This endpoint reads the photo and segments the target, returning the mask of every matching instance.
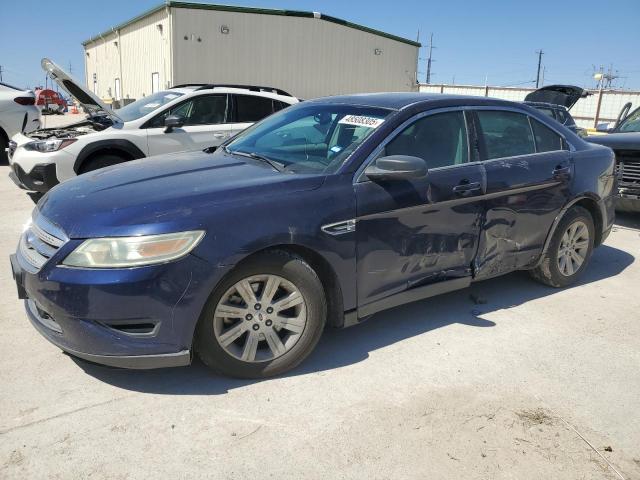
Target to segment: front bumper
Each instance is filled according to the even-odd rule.
[[[16,163],[12,163],[9,175],[11,179],[18,187],[28,191],[33,191],[45,193],[59,183],[56,173],[56,167],[55,163],[36,165],[28,174]]]
[[[615,206],[616,210],[626,212],[640,212],[640,191],[636,191],[632,193],[628,193],[622,189],[621,190],[616,197]]]
[[[54,257],[37,274],[25,270],[18,255],[11,255],[11,265],[19,296],[25,300],[25,310],[30,321],[39,333],[56,346],[73,356],[96,363],[115,367],[141,369],[183,366],[190,364],[192,339],[199,316],[216,279],[211,276],[212,269],[208,263],[191,255],[175,262],[156,266],[117,270],[80,269],[57,266]],[[58,252],[65,256],[71,248],[66,245]]]

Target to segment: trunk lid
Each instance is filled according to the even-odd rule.
[[[530,102],[549,103],[563,106],[569,110],[581,98],[587,97],[591,93],[580,87],[568,85],[549,85],[538,89],[530,93],[525,97],[525,101]]]

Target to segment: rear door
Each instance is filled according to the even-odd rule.
[[[206,94],[192,97],[154,117],[147,125],[148,156],[171,152],[197,150],[201,150],[207,147],[219,145],[231,135],[232,125],[227,121],[229,117],[228,98],[227,94]],[[164,124],[165,118],[170,115],[179,115],[185,118],[185,123],[182,127],[173,129],[168,133]]]
[[[423,115],[409,122],[397,132],[374,158],[389,155],[408,155],[421,157],[427,162],[428,172],[425,177],[411,180],[382,181],[374,182],[361,175],[355,184],[357,207],[357,270],[358,302],[361,307],[394,294],[416,287],[453,278],[470,277],[472,262],[477,250],[484,184],[481,163],[470,161],[468,133],[463,109]]]
[[[552,222],[570,197],[569,185],[572,175],[571,155],[563,137],[551,128],[522,112],[490,108],[476,110],[474,117],[475,130],[478,134],[479,148],[486,174],[485,218],[475,265],[477,278],[487,278],[528,265],[538,257]]]
[[[254,123],[270,115],[276,111],[282,109],[282,102],[275,101],[270,98],[254,95],[246,95],[232,94],[232,107],[231,111],[233,126],[233,134],[239,133],[250,126]]]

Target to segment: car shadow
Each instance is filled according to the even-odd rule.
[[[341,330],[327,329],[314,352],[299,367],[283,376],[288,377],[329,370],[357,363],[367,359],[370,352],[440,328],[455,323],[471,328],[486,328],[494,326],[494,322],[482,318],[483,314],[509,308],[556,293],[559,290],[534,282],[526,272],[515,272],[505,276],[477,283],[466,289],[399,307],[375,315],[368,320],[351,328]],[[125,389],[140,392],[173,395],[208,395],[223,394],[233,389],[269,380],[244,380],[227,378],[213,373],[197,359],[188,367],[140,371],[109,368],[74,358],[75,362],[88,374],[103,382]],[[573,288],[608,278],[620,273],[633,263],[634,258],[630,253],[605,245],[595,250],[590,266],[581,279]]]

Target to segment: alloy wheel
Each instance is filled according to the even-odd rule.
[[[307,322],[307,308],[306,303],[299,289],[291,282],[277,275],[265,274],[242,279],[225,292],[216,307],[213,320],[214,332],[217,341],[228,354],[244,362],[261,362],[274,360],[291,350],[300,338]]]
[[[564,276],[571,276],[577,272],[584,262],[589,250],[589,230],[586,224],[579,220],[572,223],[565,232],[561,239],[557,259],[559,272]]]

